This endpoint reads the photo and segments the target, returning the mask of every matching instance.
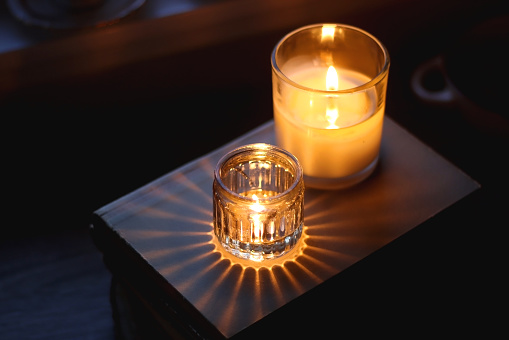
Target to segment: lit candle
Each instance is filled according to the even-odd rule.
[[[384,47],[373,37],[365,32],[350,26],[332,25],[312,25],[300,29],[287,35],[275,48],[272,56],[275,130],[278,145],[294,154],[299,160],[303,168],[306,186],[335,189],[352,185],[366,178],[375,168],[378,158],[382,132],[387,79],[389,64],[388,55]]]
[[[256,261],[261,261],[278,257],[289,252],[301,237],[303,225],[303,203],[304,189],[302,169],[296,158],[287,151],[268,144],[259,143],[244,146],[229,152],[219,161],[214,173],[213,196],[214,200],[214,232],[224,249],[235,256],[245,259]]]

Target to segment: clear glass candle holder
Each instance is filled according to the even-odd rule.
[[[226,251],[240,258],[256,261],[276,258],[290,251],[296,244],[301,237],[304,218],[303,214],[304,194],[303,172],[300,163],[292,154],[285,150],[269,144],[259,143],[242,146],[228,153],[221,158],[214,172],[213,193],[213,209],[214,231],[217,238]]]
[[[277,145],[287,150],[296,156],[302,165],[306,186],[324,189],[339,189],[353,185],[367,178],[374,170],[378,161],[386,99],[386,92],[390,62],[388,52],[382,43],[372,35],[356,27],[338,24],[316,24],[300,28],[286,35],[274,48],[271,59],[272,69],[274,120]]]

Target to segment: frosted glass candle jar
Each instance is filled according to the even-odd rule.
[[[302,165],[306,186],[325,189],[336,189],[351,186],[367,178],[374,170],[378,161],[386,98],[386,90],[390,63],[388,53],[383,44],[370,34],[356,27],[338,24],[316,24],[297,29],[284,37],[274,48],[271,59],[272,69],[274,118],[277,145],[287,150],[296,156]]]
[[[261,261],[278,257],[290,251],[301,237],[304,219],[303,215],[304,189],[302,169],[297,159],[290,153],[273,145],[258,143],[240,147],[224,155],[218,163],[214,172],[213,193],[213,208],[214,232],[222,246],[230,253],[240,258],[256,261]]]

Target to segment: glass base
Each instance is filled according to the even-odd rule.
[[[378,163],[379,156],[377,156],[374,161],[370,163],[367,167],[357,173],[345,177],[335,178],[321,178],[308,176],[304,173],[304,182],[306,187],[318,189],[333,190],[344,189],[350,187],[359,183],[363,181],[371,175],[374,171]]]
[[[302,234],[303,226],[301,223],[293,233],[281,239],[259,244],[257,243],[243,242],[238,240],[234,240],[228,237],[224,241],[220,241],[223,248],[231,254],[239,258],[259,262],[270,259],[275,259],[291,251],[295,246],[299,240]]]

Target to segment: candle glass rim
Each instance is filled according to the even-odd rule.
[[[273,203],[285,198],[285,196],[292,192],[302,181],[303,177],[303,170],[301,165],[297,158],[290,152],[280,147],[266,143],[252,143],[235,148],[222,156],[218,162],[214,171],[215,182],[224,190],[229,194],[233,196],[237,199],[245,202],[252,203],[258,202],[261,203]],[[295,175],[291,185],[285,190],[273,196],[265,197],[261,197],[254,199],[251,197],[242,195],[232,190],[225,185],[220,174],[223,165],[232,158],[242,153],[256,151],[256,150],[272,152],[274,154],[281,154],[291,160],[295,168]]]
[[[280,39],[274,48],[271,55],[271,60],[272,70],[289,84],[297,88],[307,91],[331,95],[332,94],[349,94],[369,89],[377,84],[388,75],[390,64],[390,59],[388,51],[384,44],[378,39],[375,36],[364,30],[355,26],[338,23],[318,23],[316,24],[312,24],[301,27],[290,32]],[[300,84],[294,81],[287,76],[285,74],[279,67],[276,60],[276,56],[279,49],[285,41],[296,34],[306,30],[314,29],[319,27],[323,27],[325,26],[332,26],[344,28],[352,30],[362,34],[373,40],[378,45],[384,56],[384,64],[378,74],[367,82],[359,86],[347,89],[335,90],[325,90],[308,87]]]

